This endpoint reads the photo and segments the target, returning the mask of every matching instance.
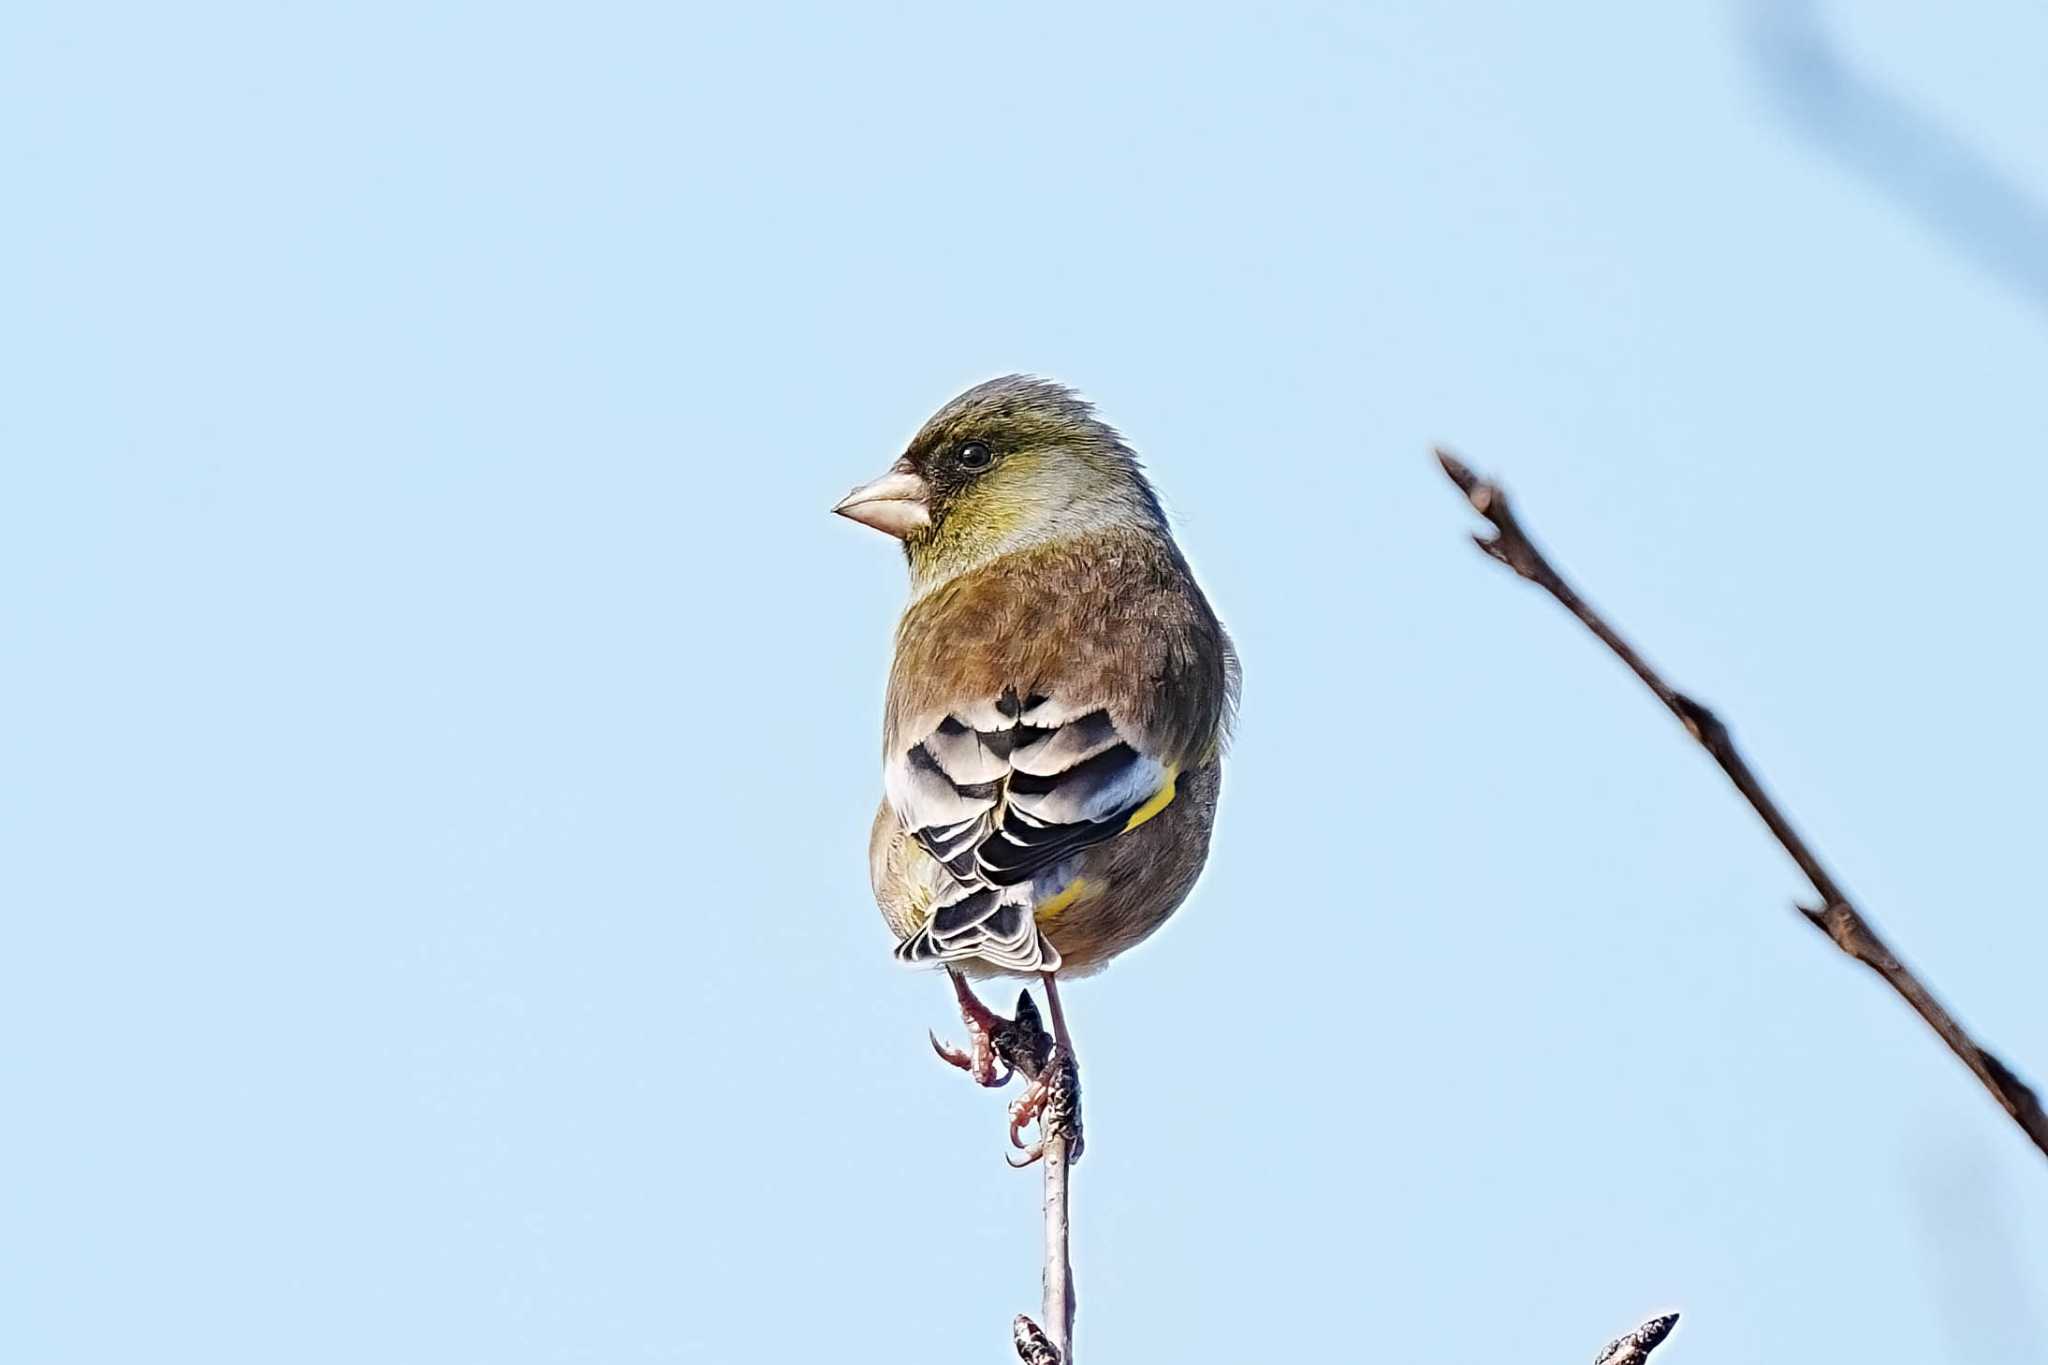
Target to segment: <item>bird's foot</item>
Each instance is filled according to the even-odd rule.
[[[1003,1057],[1004,1069],[998,1074],[997,1067],[1000,1039],[1017,1025],[991,1012],[973,993],[962,978],[954,973],[953,980],[969,1042],[966,1049],[954,1047],[940,1041],[935,1032],[929,1035],[933,1049],[942,1060],[966,1072],[980,1086],[994,1088],[1006,1084],[1015,1072],[1015,1063],[1006,1053]]]
[[[997,1073],[995,1052],[988,1032],[970,1023],[968,1027],[970,1040],[968,1048],[958,1048],[942,1042],[935,1033],[928,1034],[935,1053],[945,1062],[968,1073],[975,1083],[983,1087],[995,1088],[1006,1084],[1014,1073],[1007,1068]]]
[[[1042,1159],[1051,1143],[1063,1138],[1068,1162],[1079,1160],[1083,1147],[1078,1066],[1060,1021],[1057,997],[1053,996],[1055,1030],[1046,1031],[1035,1003],[1028,990],[1020,992],[1015,1020],[994,1036],[997,1049],[1012,1069],[1030,1078],[1030,1087],[1010,1108],[1009,1136],[1013,1145],[1024,1152],[1022,1159],[1009,1161],[1014,1167],[1027,1167]],[[1038,1125],[1038,1137],[1027,1145],[1021,1135],[1035,1121]],[[1054,989],[1048,976],[1048,991]]]
[[[997,1087],[1019,1073],[1031,1081],[1028,1090],[1009,1109],[1009,1134],[1013,1145],[1025,1152],[1022,1161],[1011,1160],[1013,1166],[1028,1166],[1042,1159],[1050,1143],[1063,1138],[1068,1161],[1078,1160],[1083,1147],[1078,1069],[1070,1045],[1056,1037],[1060,1024],[1055,1010],[1055,1032],[1048,1032],[1029,989],[1020,992],[1014,1019],[1006,1019],[985,1007],[956,972],[952,978],[969,1038],[968,1048],[955,1048],[931,1036],[932,1047],[942,1060],[968,1073],[980,1086]],[[1036,1121],[1038,1137],[1027,1145],[1022,1134]]]
[[[1051,1143],[1064,1139],[1067,1161],[1078,1162],[1084,1147],[1078,1066],[1071,1050],[1054,1045],[1046,1062],[1023,1096],[1010,1106],[1010,1139],[1023,1153],[1021,1160],[1011,1159],[1010,1164],[1021,1169],[1042,1159]],[[1027,1145],[1021,1135],[1034,1120],[1038,1126],[1038,1137]]]

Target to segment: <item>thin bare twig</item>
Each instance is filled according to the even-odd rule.
[[[1797,905],[1801,913],[1842,951],[1880,976],[1909,1004],[1964,1063],[2041,1151],[2048,1155],[2048,1119],[2036,1094],[1995,1056],[1978,1045],[1868,923],[1770,796],[1736,747],[1726,726],[1709,708],[1671,686],[1567,583],[1522,530],[1501,487],[1479,477],[1447,450],[1435,452],[1446,474],[1494,529],[1494,535],[1474,534],[1480,549],[1549,593],[1610,649],[1677,718],[1720,767],[1804,873],[1821,900],[1818,906]]]
[[[1652,1351],[1669,1337],[1679,1320],[1679,1315],[1674,1313],[1651,1318],[1633,1331],[1608,1343],[1596,1357],[1593,1365],[1644,1365]]]
[[[1059,1336],[1056,1342],[1030,1318],[1020,1314],[1014,1321],[1014,1340],[1019,1357],[1030,1365],[1071,1365],[1074,1298],[1069,1243],[1068,1183],[1070,1167],[1067,1137],[1063,1134],[1046,1138],[1043,1156],[1045,1241],[1042,1314]]]
[[[1051,1094],[1040,1121],[1044,1148],[1043,1202],[1044,1230],[1043,1311],[1061,1355],[1061,1365],[1072,1365],[1075,1300],[1069,1237],[1070,1224],[1069,1199],[1072,1160],[1079,1152],[1078,1106],[1080,1081],[1070,1053],[1055,1056],[1049,1081]]]
[[[996,1030],[992,1039],[999,1057],[1016,1072],[1035,1082],[1044,1077],[1048,1093],[1038,1117],[1041,1137],[1036,1145],[1043,1168],[1044,1248],[1042,1310],[1047,1330],[1022,1315],[1015,1320],[1015,1344],[1020,1357],[1031,1365],[1072,1365],[1075,1298],[1070,1249],[1070,1169],[1082,1150],[1079,1073],[1071,1052],[1054,1052],[1052,1035],[1045,1031],[1039,1013],[1028,991],[1021,991],[1015,1018]]]

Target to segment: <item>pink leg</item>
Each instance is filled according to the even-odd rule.
[[[1071,1053],[1072,1049],[1054,974],[1049,972],[1042,975],[1053,1027],[1055,1050]]]
[[[932,1046],[942,1060],[967,1072],[978,1085],[994,1088],[1007,1083],[1013,1073],[1007,1068],[997,1075],[993,1034],[1004,1022],[980,1001],[961,974],[949,968],[948,975],[953,985],[969,1038],[969,1050],[958,1049],[940,1042],[935,1033],[931,1035]]]

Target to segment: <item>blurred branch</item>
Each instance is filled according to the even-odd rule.
[[[1651,1318],[1633,1331],[1612,1341],[1596,1356],[1594,1365],[1644,1365],[1652,1351],[1669,1337],[1679,1320],[1679,1315],[1674,1313]]]
[[[1819,906],[1797,908],[1841,950],[1879,975],[1902,996],[1963,1062],[2041,1151],[2048,1155],[2048,1119],[2036,1094],[1996,1057],[1979,1046],[1872,928],[1766,791],[1737,748],[1725,724],[1707,707],[1670,686],[1562,577],[1521,529],[1505,494],[1496,484],[1481,479],[1447,450],[1435,452],[1446,474],[1494,529],[1494,534],[1473,536],[1480,549],[1549,593],[1610,649],[1677,718],[1696,741],[1707,750],[1807,877],[1820,898]]]
[[[1942,242],[1966,255],[2039,308],[2048,309],[2048,211],[2014,177],[1909,100],[1859,69],[1827,29],[1813,0],[1749,0],[1747,46],[1772,98],[1802,132],[1933,232]]]

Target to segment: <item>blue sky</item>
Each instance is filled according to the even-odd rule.
[[[936,1064],[922,1035],[951,1018],[944,986],[894,967],[865,883],[880,691],[903,576],[893,546],[824,510],[967,383],[1028,369],[1082,386],[1143,450],[1247,665],[1243,717],[1209,876],[1169,931],[1068,997],[1088,1080],[1091,1147],[1076,1184],[1081,1347],[1097,1360],[1577,1359],[1656,1309],[1686,1314],[1670,1361],[2011,1362],[2048,1354],[2048,1168],[1903,1005],[1796,919],[1797,873],[1667,716],[1552,606],[1470,551],[1467,516],[1426,455],[1441,440],[1508,482],[1536,533],[1681,684],[1718,708],[1867,911],[1994,1049],[2048,1083],[2038,885],[2044,392],[2048,15],[2026,4],[1451,6],[59,6],[28,3],[0,17],[0,362],[0,901],[6,913],[0,1311],[18,1361],[991,1361],[1036,1295],[1036,1179],[1003,1168],[1000,1105]]]

